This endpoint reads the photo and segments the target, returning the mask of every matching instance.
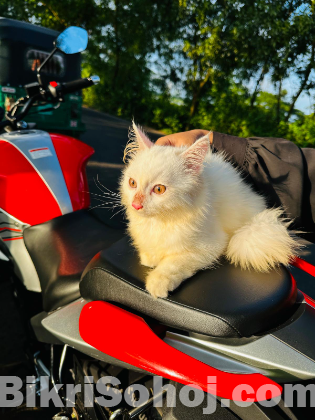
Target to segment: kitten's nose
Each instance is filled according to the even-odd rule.
[[[143,208],[143,205],[139,203],[133,202],[132,205],[136,210],[139,210]]]

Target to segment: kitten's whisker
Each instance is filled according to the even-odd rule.
[[[105,200],[100,198],[94,197],[92,197],[94,201],[95,200],[101,201],[105,204],[117,204],[117,205],[121,203],[118,201],[103,201]]]
[[[95,179],[94,177],[93,179],[94,183],[97,188],[103,193],[105,192],[100,188]]]
[[[99,181],[98,175],[97,173],[97,177],[96,179],[99,185],[109,192],[111,194],[117,196],[119,196],[119,194],[115,193],[114,192],[110,190],[106,187]],[[103,192],[105,193],[104,190]]]
[[[109,207],[101,205],[97,206],[96,205],[97,208],[104,209],[108,209],[112,210],[113,208],[114,207]],[[93,207],[91,208],[89,208],[88,211],[90,211],[94,209],[95,209],[95,207]]]
[[[111,196],[105,196],[98,194],[92,194],[92,195],[91,199],[95,199],[99,200],[101,199],[105,200],[109,200],[109,199],[113,201],[114,202],[119,202],[120,204],[121,200],[119,198]]]
[[[107,193],[103,193],[103,196],[111,197],[115,198],[119,198],[117,197],[113,194]],[[100,194],[91,193],[94,195],[98,195]]]
[[[112,197],[100,197],[102,198],[96,197],[92,197],[92,200],[104,200],[102,201],[111,200],[108,202],[117,203],[121,203],[121,201],[120,200],[112,199]]]
[[[117,212],[112,215],[114,216],[110,216],[112,217],[109,219],[111,219],[116,215],[120,213],[120,212],[124,210],[124,208],[121,209],[117,211]]]
[[[113,198],[117,198],[118,200],[118,197],[116,197],[112,194],[107,193],[103,193],[102,195],[94,193],[95,192],[90,192],[84,191],[82,192],[86,192],[92,195],[103,197],[106,195]]]
[[[113,205],[115,206],[104,206],[103,202],[102,204],[100,204],[96,206],[89,208],[89,211],[94,209],[97,208],[113,209],[120,206]]]

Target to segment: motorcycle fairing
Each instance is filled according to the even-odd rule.
[[[39,277],[24,242],[24,231],[27,227],[40,224],[66,214],[89,207],[90,202],[85,171],[86,161],[95,152],[91,147],[71,137],[54,134],[49,134],[40,130],[24,130],[0,134],[0,239],[4,255],[13,259],[15,272],[29,291],[41,292]]]
[[[2,209],[0,209],[0,244],[7,261],[12,258],[12,260],[15,273],[25,286],[27,290],[40,293],[41,289],[39,278],[33,262],[25,245],[24,240],[24,229],[29,226],[7,213]]]
[[[303,293],[306,303],[314,308],[315,308],[315,300],[308,296],[307,294]]]
[[[50,133],[50,136],[56,152],[64,178],[72,204],[73,211],[76,211],[90,207],[90,196],[87,191],[89,191],[85,168],[89,159],[94,153],[94,149],[88,145],[78,140],[68,136]]]
[[[301,346],[295,348],[271,334],[253,338],[247,341],[230,339],[220,340],[210,337],[183,334],[179,332],[176,333],[168,330],[163,341],[182,352],[210,366],[226,372],[243,374],[254,373],[260,373],[265,376],[280,383],[301,380],[310,380],[315,378],[315,361],[303,354],[304,350]],[[139,368],[111,356],[105,351],[101,351],[89,344],[81,338],[79,331],[79,322],[80,314],[87,301],[82,298],[60,309],[56,310],[50,314],[44,313],[40,314],[40,320],[36,319],[32,320],[33,329],[39,341],[47,343],[53,343],[57,340],[77,349],[90,357],[103,361],[107,363],[137,371]],[[107,324],[116,321],[113,319],[103,319],[98,334],[104,334],[110,341],[110,336],[107,336]],[[122,347],[126,348],[126,351],[132,352],[132,344],[124,341],[123,329],[119,338]],[[302,328],[307,338],[312,333],[313,329]],[[297,328],[301,330],[301,323],[293,323]],[[47,331],[54,340],[47,339]],[[315,323],[315,310],[313,310],[313,318]],[[305,304],[301,303],[302,311]]]
[[[315,267],[304,259],[303,259],[299,257],[295,257],[291,264],[297,268],[298,268],[314,277],[315,277]]]
[[[280,385],[258,373],[242,375],[229,373],[218,370],[199,361],[171,347],[158,337],[153,332],[142,318],[107,302],[95,301],[86,304],[82,309],[79,321],[79,331],[83,340],[99,350],[115,358],[152,373],[183,384],[192,386],[222,398],[232,399],[242,401],[242,396],[237,397],[233,392],[237,385],[244,384],[251,386],[254,392],[249,396],[254,401],[261,401],[271,397],[274,398],[282,394],[282,389]],[[264,385],[269,386],[269,395],[259,396],[258,389]],[[106,334],[100,333],[106,322]]]
[[[37,224],[58,216],[66,212],[72,211],[71,203],[62,174],[58,160],[53,148],[50,137],[47,133],[39,131],[29,131],[22,135],[18,132],[14,132],[0,135],[0,208],[9,214],[23,222],[24,225],[32,225]],[[34,150],[37,148],[47,148],[51,155],[40,158],[32,158],[30,150]],[[62,181],[59,187],[59,181]]]
[[[33,225],[42,223],[64,214],[89,206],[88,187],[85,172],[85,165],[87,160],[93,152],[92,148],[68,136],[52,135],[40,130],[23,130],[0,135],[0,207],[6,212],[21,221],[26,225]]]

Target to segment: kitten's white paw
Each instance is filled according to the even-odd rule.
[[[153,297],[158,298],[158,297],[162,298],[166,298],[168,295],[169,287],[169,283],[165,277],[158,274],[153,272],[148,275],[146,282],[146,289]]]
[[[151,256],[145,253],[141,253],[140,256],[140,261],[142,265],[152,268],[156,266],[156,265],[153,260]]]

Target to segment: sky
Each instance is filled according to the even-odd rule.
[[[306,114],[310,114],[314,112],[314,108],[315,96],[313,91],[311,97],[305,93],[301,94],[296,103],[295,108],[296,108],[302,111]],[[287,97],[284,99],[289,100],[295,95],[299,88],[299,81],[297,76],[293,75],[286,79],[283,83],[283,90],[286,90],[288,93]],[[261,87],[262,91],[267,91],[271,93],[277,93],[274,86],[271,82],[270,76],[266,76],[264,80]]]

